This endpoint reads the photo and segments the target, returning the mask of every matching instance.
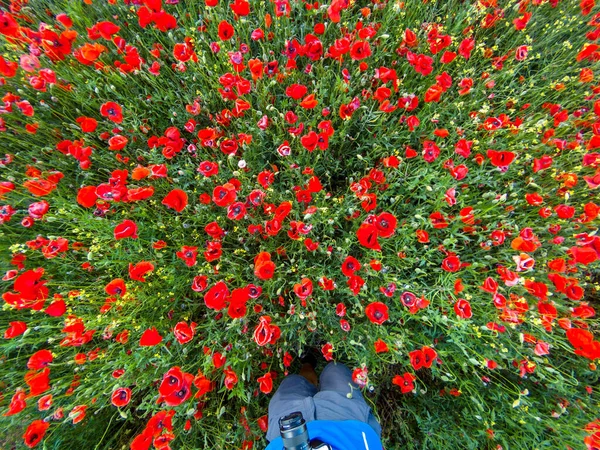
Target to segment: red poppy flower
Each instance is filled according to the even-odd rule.
[[[373,302],[368,305],[365,309],[365,313],[369,320],[375,324],[380,325],[387,321],[389,317],[388,312],[388,306],[381,302]]]
[[[575,284],[569,284],[566,288],[564,292],[565,295],[570,299],[576,301],[578,301],[582,299],[584,295],[584,289],[581,287]]]
[[[123,407],[127,405],[130,401],[131,397],[131,388],[118,388],[114,390],[111,396],[111,402],[114,406],[119,407]]]
[[[487,277],[484,283],[481,287],[484,291],[488,292],[493,294],[497,292],[498,288],[498,283],[491,277]]]
[[[82,132],[88,133],[93,132],[96,130],[97,126],[97,121],[94,119],[89,117],[81,116],[76,119],[76,123],[78,123],[81,128]]]
[[[260,391],[264,393],[264,394],[268,394],[272,391],[273,385],[273,381],[271,372],[267,372],[262,376],[257,379],[257,381],[259,384]]]
[[[151,327],[153,328],[145,330],[140,339],[139,346],[154,346],[159,344],[163,339],[155,327]]]
[[[599,252],[593,248],[589,247],[572,247],[569,249],[569,253],[575,263],[579,263],[587,266],[592,263],[599,259],[600,259]]]
[[[236,291],[245,291],[245,289],[235,289],[232,293],[230,301],[227,312],[229,317],[233,319],[239,319],[244,318],[247,312],[247,308],[246,304],[249,297],[246,295],[242,296],[236,295]]]
[[[254,262],[254,273],[256,277],[262,280],[270,279],[273,277],[275,269],[275,264],[271,260],[270,253],[266,252],[261,252],[255,257]]]
[[[415,387],[413,382],[416,378],[411,373],[405,373],[403,376],[397,375],[393,378],[392,383],[400,387],[402,393],[407,393],[413,391]]]
[[[153,249],[160,250],[166,247],[167,245],[166,241],[160,240],[159,241],[155,241],[152,245]]]
[[[185,322],[180,322],[175,325],[173,332],[178,342],[183,345],[189,342],[193,339],[195,333],[195,329],[197,324],[193,321],[190,326]]]
[[[553,163],[553,159],[551,156],[547,155],[543,155],[540,159],[536,158],[534,159],[533,168],[533,172],[536,173],[542,170],[544,170],[551,167]]]
[[[368,371],[367,367],[363,366],[364,367],[359,367],[353,370],[352,375],[352,381],[356,384],[361,388],[367,387],[366,386],[368,382]]]
[[[35,420],[28,426],[23,436],[24,443],[27,447],[32,448],[42,441],[46,432],[50,425],[50,423],[42,420]]]
[[[292,85],[286,88],[286,95],[291,98],[295,100],[298,100],[304,96],[307,92],[307,87],[303,85],[299,84],[292,84]]]
[[[268,171],[263,171],[258,174],[257,180],[260,185],[265,189],[266,189],[273,183],[274,179],[274,175],[272,172]]]
[[[387,297],[392,297],[396,289],[396,284],[394,283],[388,283],[388,285],[380,287],[380,292],[381,292]]]
[[[122,123],[123,118],[122,114],[122,110],[121,106],[114,102],[108,102],[101,105],[100,112],[103,117],[107,118],[112,121],[119,124]]]
[[[157,401],[159,403],[163,402],[168,406],[177,406],[188,400],[191,396],[191,387],[194,377],[192,374],[183,372],[179,367],[173,367],[166,372],[159,387],[159,397]]]
[[[39,398],[37,403],[38,409],[39,411],[43,411],[48,410],[50,409],[53,403],[53,398],[52,394],[48,394]]]
[[[275,344],[277,340],[280,336],[281,332],[278,326],[271,323],[272,319],[268,316],[261,316],[259,319],[259,323],[255,329],[253,334],[253,338],[256,343],[260,346],[264,346],[268,344]]]
[[[234,35],[235,31],[233,26],[226,21],[224,20],[219,23],[218,28],[218,35],[221,40],[224,41],[231,39]]]
[[[318,283],[320,287],[324,290],[334,290],[336,287],[335,280],[324,277],[321,277],[323,278],[320,278]]]
[[[423,367],[424,359],[424,355],[422,351],[423,350],[415,350],[409,353],[410,361],[411,364],[414,369],[414,370],[418,370],[422,368]]]
[[[217,222],[213,221],[205,226],[204,230],[210,235],[213,239],[218,240],[222,239],[225,235],[226,234],[224,230],[219,226]]]
[[[441,212],[435,212],[431,214],[430,214],[429,218],[434,228],[438,229],[442,229],[448,227],[448,223],[446,221],[445,217],[443,216]]]
[[[306,248],[309,252],[313,252],[316,251],[319,246],[319,244],[318,242],[314,242],[311,238],[306,238],[303,242]]]
[[[362,277],[355,275],[351,275],[347,281],[347,284],[349,288],[352,292],[354,296],[358,295],[362,287],[365,283],[364,279]]]
[[[144,186],[146,187],[135,188],[127,190],[127,201],[133,202],[134,201],[139,201],[144,200],[153,196],[154,192],[154,186]]]
[[[235,202],[228,206],[227,215],[227,217],[232,220],[239,220],[243,218],[246,214],[246,208],[244,204],[240,202]]]
[[[437,146],[435,142],[429,140],[425,140],[423,144],[423,152],[422,150],[423,157],[426,162],[431,163],[438,158],[440,154],[440,150],[438,146]]]
[[[310,152],[314,151],[317,146],[318,142],[318,136],[316,132],[312,131],[311,130],[308,134],[301,137],[300,141],[303,147],[307,149]]]
[[[50,381],[49,377],[50,373],[50,369],[47,367],[40,371],[38,370],[32,370],[27,372],[24,377],[24,381],[28,386],[30,390],[30,396],[36,396],[50,389]]]
[[[105,291],[108,295],[112,296],[117,295],[124,296],[127,291],[125,283],[123,279],[117,278],[119,279],[114,279],[105,286]]]
[[[230,390],[232,390],[237,383],[238,381],[238,377],[236,373],[230,368],[228,366],[228,368],[224,370],[225,377],[224,382],[225,387]]]
[[[32,195],[39,196],[45,196],[49,194],[57,188],[57,184],[48,180],[40,179],[35,180],[29,180],[23,183],[23,187],[25,187]]]
[[[206,276],[202,275],[203,276],[195,276],[192,282],[192,289],[196,292],[202,292],[205,288],[206,290],[208,280]]]
[[[210,177],[218,174],[219,170],[219,168],[218,164],[213,162],[208,161],[205,161],[201,162],[198,169],[197,170],[205,176]]]
[[[575,209],[574,207],[569,205],[562,204],[557,206],[554,209],[560,219],[568,219],[573,217],[575,213]]]
[[[259,427],[263,433],[266,433],[268,428],[268,417],[267,415],[263,415],[257,419],[257,423]]]
[[[516,156],[513,152],[507,151],[499,151],[487,149],[487,155],[490,160],[491,164],[497,167],[508,167],[512,163]]]
[[[463,319],[468,319],[472,317],[472,313],[470,304],[467,300],[463,299],[458,299],[458,300],[454,305],[454,309],[457,316]]]
[[[429,243],[429,234],[427,231],[423,230],[417,230],[416,233],[418,242],[423,243]]]
[[[541,282],[537,282],[529,280],[525,280],[524,286],[530,294],[536,297],[541,300],[547,300],[548,288],[546,284]]]
[[[173,209],[178,212],[182,212],[186,208],[188,204],[188,197],[186,192],[180,189],[172,189],[164,198],[161,203],[169,208]]]
[[[116,135],[112,137],[108,140],[109,146],[109,150],[116,151],[122,150],[126,145],[128,143],[128,139],[124,136],[120,135]]]
[[[345,331],[347,332],[350,331],[350,323],[345,319],[340,319],[340,328]]]
[[[20,321],[14,321],[9,323],[9,327],[7,329],[4,333],[4,339],[12,339],[21,335],[27,330],[27,323]]]
[[[300,283],[296,283],[293,288],[294,292],[299,298],[303,300],[307,298],[312,294],[313,290],[313,281],[308,278],[303,278]]]
[[[423,367],[428,368],[430,368],[433,363],[437,357],[437,352],[432,348],[427,346],[423,346],[421,350],[423,354]]]
[[[361,60],[367,58],[371,55],[371,49],[368,41],[356,41],[352,46],[350,50],[350,55],[353,60]]]
[[[286,202],[282,202],[277,208],[275,212],[275,217],[282,221],[288,216],[291,211],[292,207],[292,206],[291,202],[287,201]]]
[[[223,281],[219,281],[212,287],[208,290],[204,296],[204,300],[205,304],[208,308],[213,309],[219,311],[225,308],[227,300],[229,300],[230,292],[227,286]]]
[[[40,350],[33,354],[29,359],[27,365],[28,369],[37,370],[45,368],[53,361],[53,357],[51,351],[44,349],[45,350]]]
[[[250,12],[250,3],[246,0],[234,0],[234,2],[229,5],[233,12],[238,16],[247,16]]]
[[[18,275],[18,271],[13,269],[9,270],[8,270],[2,278],[3,281],[8,281],[13,279]]]
[[[315,94],[311,94],[307,96],[306,96],[299,105],[303,108],[308,109],[313,109],[318,105],[318,101],[319,100],[315,99]]]
[[[356,233],[360,244],[367,248],[374,250],[381,251],[380,245],[378,241],[378,230],[376,226],[371,224],[367,224],[363,223],[358,229]]]
[[[120,28],[119,26],[109,21],[103,21],[95,24],[94,26],[95,30],[99,33],[101,37],[107,40],[111,40],[113,35],[119,32]]]
[[[463,78],[458,84],[459,88],[460,88],[458,92],[460,96],[466,95],[470,92],[473,86],[473,79],[471,78]]]
[[[26,403],[27,395],[23,388],[17,388],[17,389],[10,402],[8,411],[3,416],[9,416],[17,414],[27,407]]]
[[[226,139],[221,142],[220,146],[220,150],[226,155],[235,155],[238,149],[238,144],[236,140],[234,139]]]
[[[277,149],[278,154],[285,157],[290,155],[291,153],[291,146],[290,148],[289,143],[287,140],[283,142]]]
[[[433,58],[422,54],[415,54],[409,51],[406,56],[408,61],[413,67],[417,73],[419,73],[424,76],[429,75],[433,70]]]
[[[374,348],[376,353],[384,353],[389,352],[389,348],[387,344],[382,339],[378,339],[374,344]]]
[[[395,231],[397,225],[397,221],[396,217],[392,214],[387,212],[384,212],[375,217],[375,224],[377,231],[379,237],[387,238],[393,235]]]
[[[176,43],[173,48],[173,55],[178,61],[182,62],[186,62],[190,60],[194,56],[194,52],[192,46],[185,43]]]
[[[452,255],[445,258],[442,263],[442,269],[448,272],[456,272],[460,270],[461,268],[461,264],[460,259],[456,256]]]
[[[0,184],[0,198],[4,198],[4,197],[7,193],[12,192],[15,188],[15,184],[11,182],[7,181],[1,181]]]
[[[356,271],[360,270],[361,266],[360,262],[355,258],[351,256],[347,256],[343,263],[342,264],[342,273],[346,276],[350,277],[349,276],[353,275]]]
[[[212,357],[212,360],[214,367],[218,369],[224,365],[226,361],[226,357],[224,356],[219,352],[215,352]]]
[[[594,336],[590,331],[577,328],[571,328],[566,331],[567,338],[573,347],[577,349],[581,349],[586,347],[592,344]]]
[[[515,29],[519,30],[523,30],[526,26],[531,18],[532,14],[531,12],[525,12],[522,16],[517,18],[513,20],[513,23],[515,27]]]
[[[176,256],[184,261],[187,266],[191,267],[195,265],[197,261],[198,248],[194,246],[182,246],[180,251],[176,252]]]
[[[426,92],[424,97],[424,101],[427,103],[432,102],[438,102],[441,100],[441,96],[444,92],[444,88],[438,84],[433,84],[435,85],[430,86]]]
[[[137,239],[138,237],[137,233],[138,229],[136,223],[130,220],[126,219],[120,224],[115,227],[114,232],[114,238],[117,240],[128,238]]]
[[[229,206],[231,204],[237,199],[237,196],[235,186],[231,183],[225,183],[224,185],[215,187],[213,191],[212,199],[216,205],[223,207]]]
[[[211,241],[207,243],[206,250],[203,254],[207,262],[215,261],[221,258],[222,254],[222,245],[220,241]]]
[[[213,383],[207,378],[206,378],[199,369],[198,373],[194,379],[193,384],[198,390],[195,395],[195,398],[199,398],[213,389]]]
[[[145,278],[146,275],[154,270],[154,265],[147,261],[143,261],[134,265],[129,262],[129,277],[133,280],[144,282],[146,281]]]
[[[543,198],[540,194],[536,193],[525,194],[525,198],[528,204],[534,206],[540,206],[543,202]]]
[[[49,208],[49,203],[44,200],[39,202],[35,202],[29,205],[28,209],[28,213],[31,218],[38,220],[42,219],[44,215],[48,212]]]

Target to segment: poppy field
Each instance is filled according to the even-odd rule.
[[[299,370],[299,356],[308,345],[319,348],[325,360],[347,363],[382,426],[384,448],[429,449],[600,449],[600,320],[600,64],[600,7],[592,0],[405,0],[325,0],[12,0],[0,6],[0,156],[0,448],[189,449],[205,448],[264,449],[268,402],[285,375]]]

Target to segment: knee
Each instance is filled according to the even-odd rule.
[[[328,374],[333,374],[345,376],[351,376],[351,371],[347,366],[342,363],[334,362],[329,362],[325,367],[322,372],[322,376]]]

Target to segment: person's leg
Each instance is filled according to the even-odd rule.
[[[317,387],[307,380],[312,377],[307,368],[304,365],[299,374],[293,374],[288,376],[284,379],[271,400],[268,409],[268,429],[266,437],[269,442],[280,436],[279,427],[279,419],[284,416],[296,411],[301,411],[306,422],[315,420],[315,406],[312,398],[317,392]],[[316,373],[314,378],[316,382]]]
[[[348,367],[341,363],[331,362],[322,370],[320,377],[320,391],[331,391],[338,392],[346,396],[351,394],[352,398],[362,399],[362,394],[359,387],[352,380],[352,373]]]
[[[380,437],[381,434],[381,428],[378,422],[372,413],[370,408],[364,399],[359,387],[352,380],[352,374],[349,368],[343,364],[334,362],[327,365],[321,374],[320,379],[320,391],[314,396],[314,400],[316,411],[316,420],[358,420],[369,424]]]

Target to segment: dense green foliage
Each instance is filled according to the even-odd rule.
[[[312,3],[296,1],[74,1],[14,0],[0,14],[0,153],[0,265],[4,303],[0,316],[0,430],[10,430],[0,443],[36,446],[50,448],[207,448],[263,448],[268,400],[307,344],[347,363],[364,382],[366,397],[383,424],[385,448],[599,448],[598,396],[598,297],[600,149],[599,10],[592,1],[393,1]],[[156,428],[151,416],[172,410],[172,427]],[[174,374],[181,391],[173,392],[162,383],[166,373]]]

